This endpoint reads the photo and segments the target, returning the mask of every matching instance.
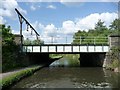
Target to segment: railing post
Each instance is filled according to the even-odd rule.
[[[80,37],[80,45],[81,43],[81,35]]]
[[[87,52],[89,52],[89,47],[87,43]]]
[[[94,37],[94,46],[96,44],[95,39]]]
[[[94,45],[94,53],[96,50],[96,45]]]
[[[111,41],[111,39],[108,35],[107,39],[107,43],[110,47],[111,43],[110,45]]]

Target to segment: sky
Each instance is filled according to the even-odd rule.
[[[76,0],[73,2],[69,0],[57,0],[57,2],[53,0],[50,0],[48,3],[48,0],[27,0],[29,1],[25,0],[2,0],[1,2],[0,0],[1,5],[0,10],[0,24],[6,24],[7,26],[10,25],[12,30],[12,33],[17,34],[19,34],[20,33],[19,28],[19,21],[17,13],[15,12],[15,8],[17,8],[20,12],[30,23],[36,30],[40,35],[40,37],[38,37],[46,42],[44,43],[48,43],[52,40],[56,43],[66,42],[68,39],[69,43],[71,39],[75,32],[76,32],[79,30],[84,31],[82,30],[87,31],[94,28],[99,19],[101,19],[108,28],[111,23],[111,22],[117,18],[118,18],[118,1],[120,0],[99,0],[99,2],[95,0],[86,0]],[[34,31],[32,36],[30,27],[27,32],[26,28],[26,24],[24,21],[23,26],[23,32],[24,38],[35,39],[36,37]],[[66,37],[68,37],[67,39],[66,41]]]

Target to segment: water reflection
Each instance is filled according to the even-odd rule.
[[[92,67],[94,68],[86,67],[88,68],[76,67],[63,67],[64,66],[70,66],[71,64],[71,63],[77,66],[79,66],[79,60],[75,57],[71,58],[71,56],[69,59],[65,58],[63,58],[60,60],[54,62],[48,67],[42,69],[38,71],[31,76],[22,80],[12,87],[13,88],[110,88],[108,89],[114,88],[118,88],[118,73],[115,73],[111,71],[106,70],[102,68]],[[59,66],[63,66],[61,67],[57,67]]]
[[[53,62],[53,63],[49,65],[51,66],[57,67],[64,66],[80,66],[79,56],[78,55],[76,56],[68,55],[70,56],[65,57]]]
[[[112,72],[104,70],[104,72],[102,68],[88,68],[72,67],[49,67],[51,68],[45,67],[47,68],[44,68],[40,70],[33,75],[27,78],[26,78],[18,83],[11,88],[114,88],[112,87],[117,88],[118,83],[115,81],[118,80],[117,75]],[[111,76],[112,74],[112,78]]]
[[[51,64],[49,65],[52,66],[56,67],[59,66],[69,66],[70,64],[68,60],[64,58],[64,60],[62,57],[62,59],[55,61]]]

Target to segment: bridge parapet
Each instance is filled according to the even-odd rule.
[[[109,46],[105,45],[106,46],[101,45],[103,46],[98,45],[100,46],[90,45],[79,45],[65,44],[58,44],[60,45],[56,44],[50,44],[52,45],[45,44],[47,45],[38,45],[40,46],[35,45],[37,46],[31,45],[32,46],[28,45],[24,45],[23,48],[23,52],[30,53],[79,53],[84,52],[89,53],[87,52],[92,53],[94,53],[97,52],[95,53],[99,52],[103,53],[104,52],[108,52],[109,50]]]

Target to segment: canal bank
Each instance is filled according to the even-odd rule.
[[[10,87],[12,85],[24,78],[31,75],[38,70],[44,67],[44,65],[35,65],[37,66],[33,66],[18,70],[12,72],[8,72],[1,74],[2,79],[1,77],[0,80],[1,78],[0,82],[2,89],[6,89]]]

